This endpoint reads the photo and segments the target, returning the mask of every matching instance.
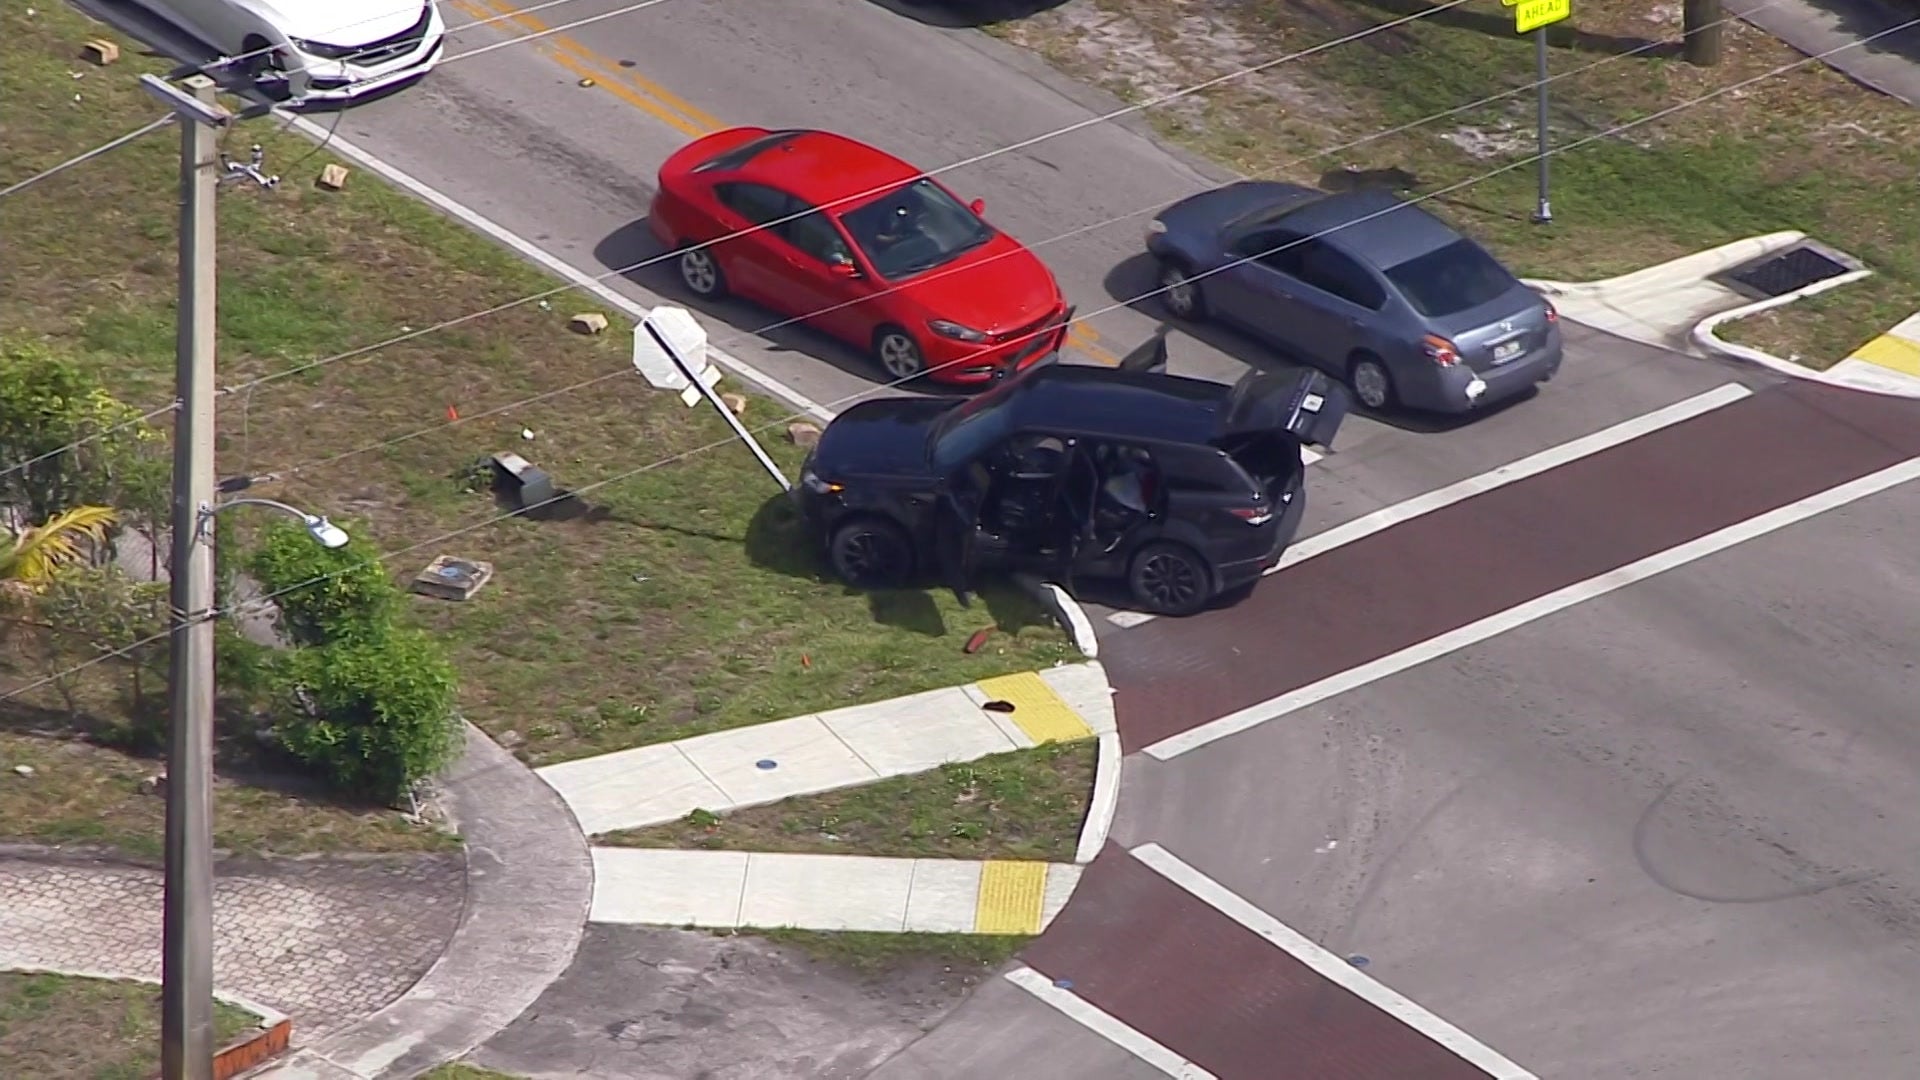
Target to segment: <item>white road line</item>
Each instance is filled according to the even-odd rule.
[[[1381,658],[1215,720],[1147,746],[1144,752],[1162,761],[1184,754],[1284,715],[1478,643],[1525,624],[1910,481],[1920,479],[1920,458],[1914,458],[1569,586]]]
[[[1738,383],[1725,385],[1509,463],[1483,473],[1384,508],[1297,541],[1288,548],[1277,565],[1265,573],[1275,573],[1323,553],[1420,516],[1638,438],[1662,428],[1688,420],[1751,395],[1751,391]],[[1124,628],[1140,625],[1155,618],[1148,613],[1116,612],[1108,616],[1109,623]]]
[[[1538,1080],[1538,1077],[1436,1015],[1391,989],[1276,919],[1153,842],[1130,850],[1135,858],[1193,896],[1262,937],[1330,981],[1337,984],[1499,1080]]]
[[[1106,1040],[1113,1043],[1176,1080],[1218,1080],[1215,1075],[1186,1060],[1164,1046],[1064,988],[1058,987],[1044,975],[1028,967],[1022,966],[1006,973],[1006,978]]]

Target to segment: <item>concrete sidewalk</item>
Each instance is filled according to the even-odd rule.
[[[829,931],[1038,934],[1066,904],[1083,870],[1079,865],[1020,861],[883,858],[862,856],[593,848],[596,890],[589,918],[594,922],[718,928],[790,928]]]
[[[797,796],[854,786],[1050,742],[1110,736],[1116,731],[1110,690],[1101,664],[1089,662],[987,679],[977,683],[730,730],[548,766],[536,771],[570,807],[585,834],[593,835],[676,820],[699,808],[716,813]],[[988,710],[982,706],[995,701],[1011,705],[1011,711]]]

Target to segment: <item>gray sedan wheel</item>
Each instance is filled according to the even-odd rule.
[[[1357,400],[1367,408],[1375,410],[1390,408],[1396,403],[1397,397],[1391,374],[1379,357],[1363,354],[1354,358],[1350,366],[1347,381]]]
[[[1186,268],[1172,262],[1162,262],[1158,285],[1162,290],[1162,298],[1170,313],[1178,319],[1196,321],[1206,318],[1206,305],[1200,282],[1192,277]]]

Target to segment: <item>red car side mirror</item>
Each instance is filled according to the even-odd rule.
[[[969,205],[969,209],[977,216],[984,215],[985,204],[983,199],[976,198]]]
[[[830,264],[830,271],[834,276],[846,279],[856,279],[861,277],[862,273],[856,265],[850,262],[838,262]]]

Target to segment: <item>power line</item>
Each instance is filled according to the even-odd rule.
[[[221,394],[248,393],[258,385],[380,349],[578,287],[565,285],[379,342],[325,358],[285,371],[221,390]],[[444,428],[505,412],[520,406],[592,386],[624,373],[624,369],[488,410],[487,412],[424,428],[390,439],[308,462],[267,475],[294,475],[310,467],[323,467],[343,459],[421,437]],[[1273,172],[1395,135],[1537,89],[1543,82],[1535,81],[1296,158],[1264,171]],[[178,403],[170,404],[0,471],[0,477],[172,411]],[[1156,203],[1024,245],[1029,251],[1080,236],[1153,211],[1163,204]],[[1584,66],[1548,77],[1546,83],[1571,78],[1664,46],[1666,42],[1648,42],[1633,49],[1609,55]],[[762,335],[871,298],[867,297],[780,320],[741,334],[745,336]],[[921,376],[916,375],[885,382],[826,404],[831,408],[904,384]],[[596,282],[662,261],[675,253],[669,253],[590,279]],[[929,280],[977,268],[977,263],[968,267],[943,269],[921,280]],[[879,296],[904,288],[896,284],[871,295]],[[990,257],[989,262],[1021,253],[1016,251]],[[1711,25],[1738,21],[1738,17],[1726,17]],[[1772,7],[1784,0],[1770,0],[1761,7]]]
[[[1262,62],[1093,117],[918,174],[901,183],[909,183],[974,164],[1118,118],[1174,101],[1222,84],[1299,60],[1456,7],[1469,0],[1451,0],[1444,4],[1356,31],[1311,47]],[[580,288],[575,283],[564,284],[377,342],[338,353],[220,390],[221,396],[244,392],[330,364],[366,354]],[[758,224],[700,244],[646,259],[590,278],[596,284],[683,254],[787,223],[815,212],[881,195],[901,185],[889,183],[832,201],[820,207]],[[666,1],[643,0],[636,4],[547,31],[495,44],[501,47]],[[148,413],[149,418],[172,410],[178,403]],[[550,0],[549,7],[572,0]],[[104,436],[101,432],[81,444]]]
[[[174,122],[175,114],[169,113],[142,126],[58,164],[10,185],[0,190],[0,198],[5,198],[74,167],[122,147]]]
[[[280,479],[313,469],[324,468],[346,459],[417,439],[461,424],[510,412],[517,408],[592,387],[630,374],[623,368],[472,414],[407,432],[401,435],[303,462],[264,474]],[[1536,89],[1541,83],[1533,82],[1298,157],[1251,175],[1259,176],[1311,161],[1467,112]],[[1026,244],[1029,251],[1089,233],[1161,208],[1165,204],[1156,203]],[[743,336],[760,336],[842,308],[902,289],[906,285],[892,285],[868,296],[777,321],[739,334]],[[1666,42],[1649,42],[1625,52],[1612,54],[1570,71],[1551,76],[1547,82],[1574,77],[1647,51],[1663,48]],[[925,373],[889,380],[823,404],[830,410],[885,390],[896,388],[922,377]],[[966,267],[939,270],[914,281],[919,284],[955,273],[969,272],[986,263],[1021,254],[1015,251],[999,254]],[[763,432],[807,414],[794,411],[754,430]]]
[[[1788,63],[1630,121],[1626,121],[1539,154],[1535,154],[1339,225],[1248,256],[1244,256],[1187,280],[1197,280],[1273,254],[1413,205],[1457,191],[1536,163],[1539,158],[1563,153],[1646,125],[1765,80],[1920,25],[1918,17],[1856,40]],[[476,521],[425,540],[383,554],[383,559],[404,555],[614,484],[736,441],[730,436],[584,485],[579,488],[524,507]],[[2,702],[167,637],[168,632],[160,632],[0,695]],[[262,603],[334,578],[348,571],[344,569],[315,576],[248,600],[249,604]],[[1096,314],[1166,292],[1163,286],[1100,310]],[[231,613],[235,608],[221,608],[209,613],[209,619]]]

